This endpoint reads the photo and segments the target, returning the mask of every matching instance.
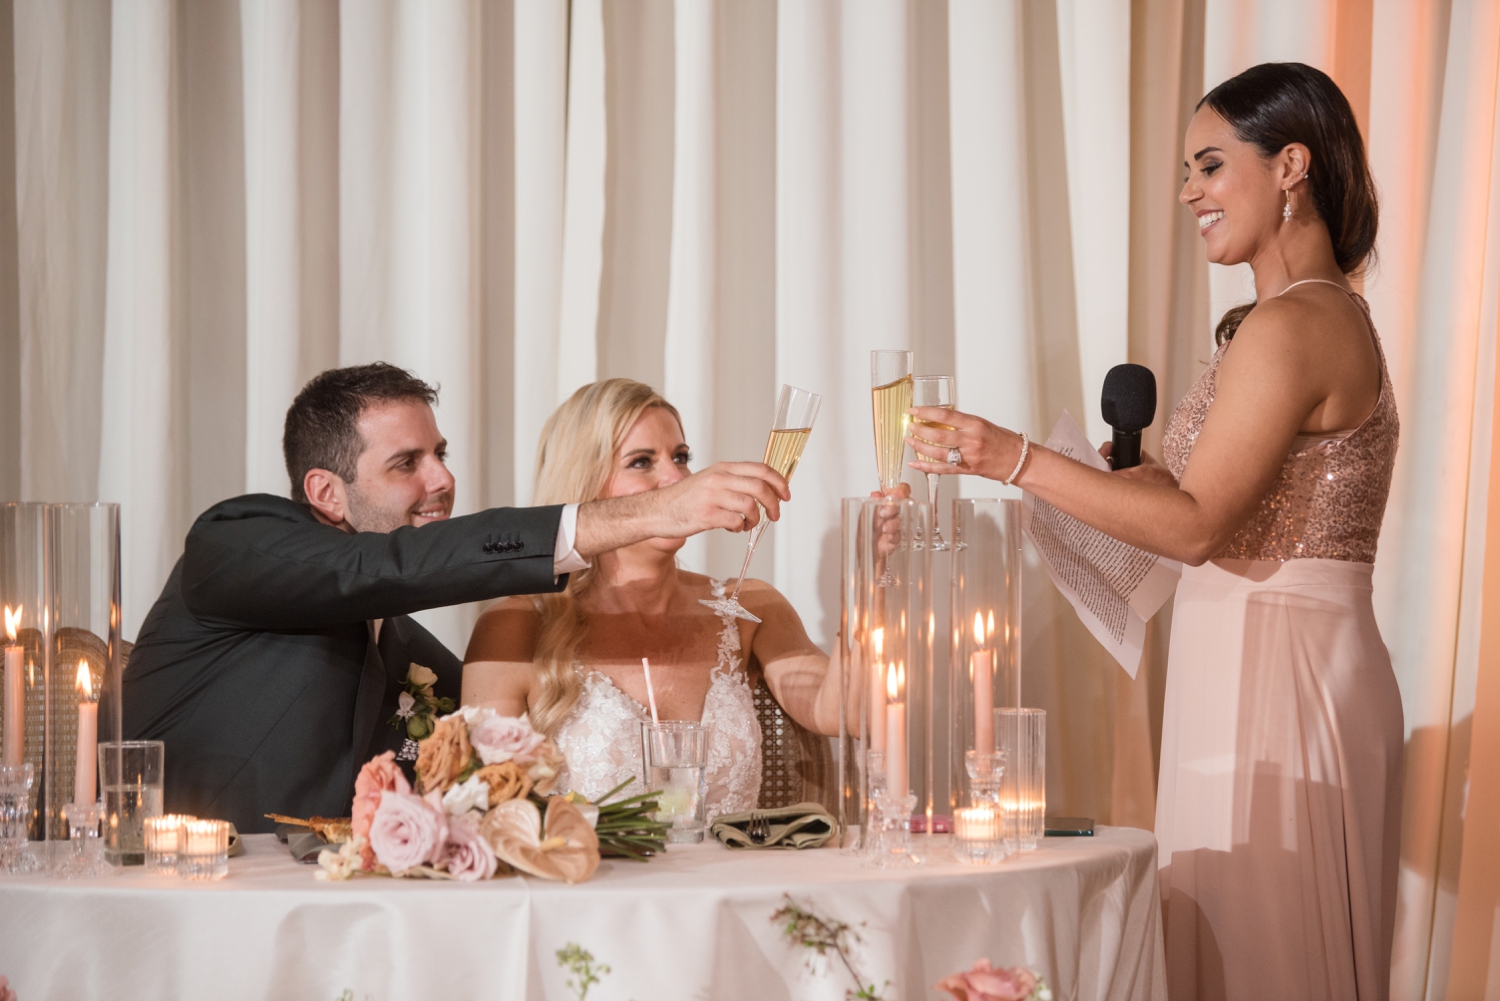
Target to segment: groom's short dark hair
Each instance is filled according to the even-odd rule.
[[[307,504],[303,483],[309,469],[326,469],[350,484],[357,478],[357,462],[366,446],[356,424],[364,408],[376,403],[409,399],[435,405],[438,398],[438,390],[400,367],[381,362],[371,364],[330,369],[312,378],[297,395],[286,415],[283,438],[284,457],[291,482],[292,499]]]

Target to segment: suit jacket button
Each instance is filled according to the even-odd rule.
[[[494,551],[493,547],[493,543],[487,542],[482,545],[482,551],[486,553],[491,553]]]

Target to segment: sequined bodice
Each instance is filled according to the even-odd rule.
[[[1381,388],[1375,408],[1361,426],[1344,436],[1298,435],[1279,475],[1252,516],[1215,558],[1285,561],[1300,558],[1320,558],[1372,564],[1391,482],[1399,430],[1397,406],[1378,337],[1374,340],[1380,356]],[[1163,456],[1167,467],[1180,479],[1215,397],[1217,368],[1230,341],[1220,346],[1204,373],[1176,407],[1163,438]],[[1369,306],[1357,294],[1353,297],[1369,322]]]
[[[721,622],[716,659],[700,720],[712,726],[708,749],[706,810],[710,821],[718,814],[754,810],[759,797],[762,773],[761,731],[743,661],[737,619],[719,612]],[[582,664],[574,664],[581,681],[581,693],[574,707],[553,735],[567,762],[559,781],[559,791],[575,791],[595,800],[629,778],[644,781],[639,723],[650,718],[648,709],[619,689],[609,677]],[[712,580],[713,596],[724,597],[724,583]]]

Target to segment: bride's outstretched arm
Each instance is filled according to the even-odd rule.
[[[767,686],[782,708],[806,729],[825,735],[837,735],[839,722],[837,665],[811,641],[797,612],[781,594],[764,582],[748,580],[740,597],[745,606],[761,617],[762,623],[755,632],[752,652],[762,666]]]
[[[528,711],[530,690],[535,676],[533,661],[538,617],[526,599],[506,599],[495,604],[480,617],[474,628],[464,660],[460,704],[490,706],[505,716],[519,716]]]

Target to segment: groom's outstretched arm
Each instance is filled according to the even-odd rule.
[[[268,495],[252,495],[220,503],[200,517],[188,534],[184,555],[182,586],[187,607],[197,617],[258,629],[309,629],[411,613],[423,609],[518,594],[556,591],[567,581],[554,575],[553,564],[562,507],[496,509],[386,533],[348,533],[316,521],[293,501]]]

